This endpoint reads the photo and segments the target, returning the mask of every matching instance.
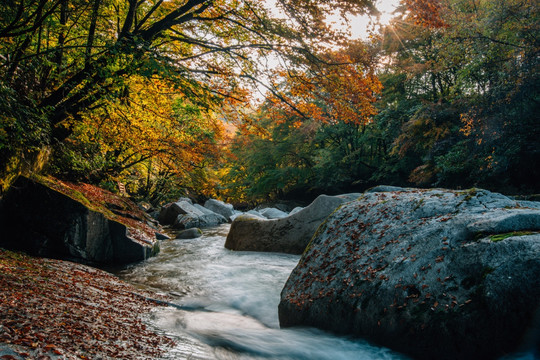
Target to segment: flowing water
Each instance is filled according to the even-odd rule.
[[[198,239],[162,241],[160,255],[117,273],[121,278],[143,288],[173,295],[174,303],[180,305],[181,309],[171,307],[159,308],[153,312],[148,320],[157,330],[176,339],[177,346],[165,355],[166,359],[279,359],[333,360],[344,359],[388,360],[407,359],[402,355],[366,342],[339,337],[312,328],[290,329],[279,329],[277,309],[281,290],[288,276],[299,260],[299,256],[273,253],[236,252],[225,249],[224,244],[230,224],[204,230],[204,236]]]
[[[146,320],[158,332],[168,335],[176,340],[177,345],[164,355],[163,359],[222,360],[264,359],[297,360],[395,360],[408,358],[403,355],[361,340],[340,337],[311,328],[280,329],[277,310],[281,291],[290,273],[299,260],[299,256],[273,253],[236,252],[225,249],[224,244],[230,225],[226,224],[215,228],[205,229],[202,238],[187,240],[169,240],[161,242],[161,251],[159,255],[146,261],[117,272],[121,278],[144,289],[172,295],[175,307],[158,307]],[[532,353],[528,352],[507,357],[499,360],[533,360],[538,358]]]

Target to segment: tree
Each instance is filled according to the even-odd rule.
[[[276,197],[300,193],[308,197],[322,191],[333,193],[350,190],[355,182],[368,180],[375,167],[373,163],[378,155],[375,147],[381,148],[379,143],[371,137],[371,132],[366,130],[375,112],[374,102],[380,90],[380,84],[373,71],[372,57],[369,48],[360,43],[352,43],[349,47],[325,54],[326,63],[320,64],[317,72],[281,71],[282,80],[279,86],[279,91],[272,96],[253,114],[254,122],[264,132],[238,133],[232,151],[235,156],[229,175],[232,187],[239,188],[253,198]]]
[[[14,161],[30,148],[40,148],[45,144],[62,142],[73,133],[75,125],[82,120],[84,112],[111,104],[111,99],[119,98],[129,85],[127,79],[134,75],[165,79],[174,82],[177,91],[192,105],[205,108],[216,106],[225,98],[242,100],[246,97],[241,81],[253,84],[271,84],[263,81],[265,70],[258,58],[276,53],[283,61],[300,66],[318,64],[317,55],[321,43],[333,44],[344,38],[325,24],[325,15],[330,9],[352,14],[363,11],[371,4],[365,0],[316,1],[308,0],[299,1],[281,0],[277,2],[283,16],[277,17],[259,1],[217,0],[196,0],[176,1],[96,0],[88,2],[77,0],[45,0],[17,1],[11,0],[0,4],[0,54],[0,79],[5,92],[12,93],[13,101],[33,113],[26,121],[14,115],[2,122],[3,148],[9,151],[3,163],[2,179]],[[39,135],[28,136],[32,127],[37,127]]]
[[[379,178],[405,183],[454,187],[479,186],[510,192],[537,192],[539,175],[529,164],[540,164],[539,124],[537,118],[539,98],[538,77],[538,38],[533,34],[539,30],[538,5],[535,1],[441,1],[437,2],[437,13],[443,23],[436,26],[429,22],[419,21],[417,13],[404,13],[391,24],[382,39],[390,64],[384,76],[383,83],[387,88],[383,96],[377,121],[388,124],[387,139],[394,145]]]
[[[214,113],[203,110],[187,102],[166,82],[156,79],[150,79],[134,75],[128,81],[131,92],[109,104],[86,113],[73,126],[74,133],[61,145],[54,147],[53,159],[49,165],[49,172],[59,177],[94,183],[101,183],[119,179],[125,182],[130,192],[156,202],[163,199],[171,189],[168,180],[174,178],[178,187],[194,188],[191,174],[197,169],[204,169],[205,164],[218,158],[223,130],[223,125]]]

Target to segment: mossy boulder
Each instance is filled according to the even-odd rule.
[[[143,260],[160,252],[154,229],[144,222],[144,214],[134,213],[120,204],[129,201],[124,199],[118,199],[112,194],[88,185],[83,188],[79,185],[70,184],[49,178],[34,178],[19,177],[0,201],[0,227],[2,234],[0,238],[0,246],[10,249],[21,250],[34,255],[94,263],[108,263],[123,264]],[[90,188],[93,193],[94,199],[83,193]],[[132,203],[133,210],[138,208]],[[96,201],[99,196],[102,201]]]
[[[322,224],[290,276],[282,292],[279,313],[281,327],[313,326],[332,331],[362,337],[420,359],[494,359],[525,346],[538,348],[540,344],[539,326],[540,286],[540,203],[527,202],[527,206],[500,194],[478,189],[463,191],[402,189],[388,192],[367,192],[357,200],[343,205]]]

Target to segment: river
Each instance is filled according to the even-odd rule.
[[[236,252],[225,249],[224,244],[230,225],[226,224],[215,228],[206,229],[199,239],[162,241],[160,255],[120,271],[116,274],[124,280],[142,288],[172,295],[174,303],[180,305],[183,309],[169,307],[156,309],[147,319],[149,325],[175,339],[178,345],[165,355],[163,359],[228,359],[331,360],[395,360],[407,358],[388,349],[372,345],[364,341],[340,337],[311,328],[291,329],[280,329],[277,311],[281,289],[300,256],[274,253]]]

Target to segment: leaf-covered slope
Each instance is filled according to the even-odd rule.
[[[108,358],[139,359],[157,358],[173,342],[168,338],[157,334],[148,329],[141,320],[140,315],[151,310],[156,304],[146,299],[149,295],[133,287],[102,271],[82,265],[69,262],[31,257],[0,249],[0,343],[12,344],[22,358],[36,358],[40,354],[57,355],[72,359]]]

